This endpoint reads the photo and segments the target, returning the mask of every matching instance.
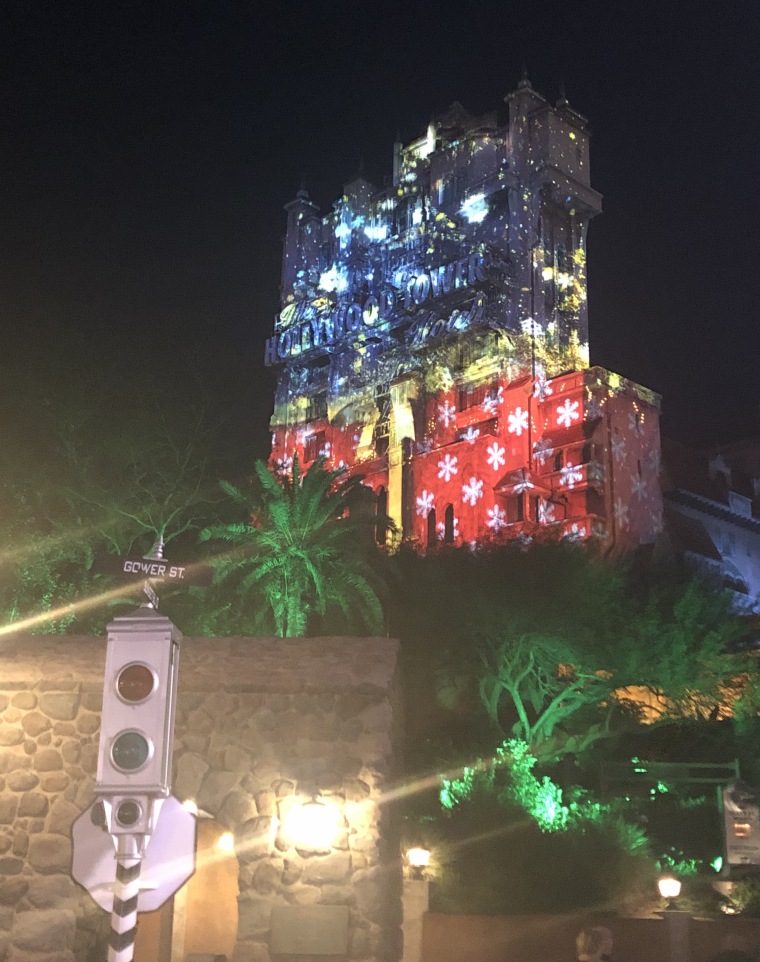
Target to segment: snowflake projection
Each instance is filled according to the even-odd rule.
[[[555,516],[555,506],[553,503],[541,498],[538,503],[538,513],[537,511],[538,522],[542,524],[549,524],[557,520]]]
[[[533,389],[533,397],[536,398],[540,401],[544,401],[549,396],[553,394],[552,388],[544,374],[539,374],[534,382]]]
[[[623,461],[626,455],[625,444],[625,439],[615,439],[613,438],[611,442],[611,448],[613,459],[618,462]]]
[[[319,450],[319,456],[328,459],[330,459],[332,455],[332,445],[330,441],[326,441],[323,446]]]
[[[498,505],[494,505],[494,507],[487,509],[487,518],[486,525],[495,532],[497,532],[507,526],[506,512]]]
[[[528,411],[518,406],[513,413],[508,414],[508,432],[519,437],[528,430]]]
[[[477,500],[483,497],[483,481],[472,476],[469,480],[470,481],[462,486],[462,499],[465,503],[475,507]]]
[[[583,480],[583,472],[581,466],[577,466],[568,461],[562,468],[560,472],[560,485],[573,489],[575,485]]]
[[[421,493],[416,499],[416,511],[417,515],[426,518],[430,512],[434,507],[434,494],[423,489]]]
[[[614,515],[616,523],[622,528],[628,527],[629,509],[628,505],[624,503],[622,499],[618,497],[615,501],[614,506]]]
[[[487,415],[492,416],[496,414],[497,412],[498,405],[503,404],[503,396],[504,390],[503,386],[499,386],[496,392],[488,394],[482,403],[482,409]]]
[[[578,540],[587,537],[587,531],[585,525],[577,523],[573,523],[564,533],[564,538],[571,540]]]
[[[449,482],[452,476],[458,474],[457,462],[458,460],[456,456],[452,457],[450,454],[446,453],[441,461],[438,462],[438,478],[444,480],[445,482]]]
[[[601,418],[603,412],[601,400],[596,395],[590,394],[587,400],[584,411],[584,420],[595,420]]]
[[[275,461],[276,472],[282,476],[288,475],[292,472],[293,462],[293,457],[287,454]]]
[[[643,424],[643,413],[636,411],[631,411],[628,416],[629,430],[637,436],[641,436]]]
[[[460,536],[459,526],[459,518],[453,517],[452,536],[453,540],[457,540]],[[437,532],[440,540],[444,540],[446,532],[445,529],[445,522],[437,522]]]
[[[548,459],[553,455],[553,447],[550,441],[544,437],[534,443],[533,448],[533,456],[542,467]]]
[[[660,534],[663,529],[663,520],[662,513],[659,509],[652,512],[651,519],[652,517],[653,532],[656,534]]]
[[[466,431],[465,431],[460,435],[459,440],[466,441],[472,445],[480,435],[479,429],[469,426]]]
[[[494,442],[486,449],[487,453],[487,461],[494,471],[498,471],[500,466],[505,465],[505,449],[498,444],[498,442]]]
[[[632,485],[631,489],[632,495],[635,495],[639,501],[644,500],[647,494],[647,483],[645,479],[636,475],[632,475]]]
[[[661,461],[659,449],[653,449],[649,451],[646,461],[655,474],[659,474]]]
[[[535,486],[530,480],[524,480],[514,485],[514,492],[517,494],[521,494],[531,491]]]
[[[566,399],[564,403],[556,408],[556,420],[557,424],[563,427],[569,428],[573,422],[580,419],[579,406],[579,402]]]
[[[443,405],[438,405],[438,421],[442,423],[447,428],[454,422],[456,415],[456,407],[446,400]]]
[[[352,436],[352,445],[354,449],[358,448],[359,444],[361,440],[361,433],[354,433]]]

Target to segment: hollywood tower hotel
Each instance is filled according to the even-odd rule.
[[[507,99],[508,123],[500,127],[495,113],[472,117],[456,102],[417,139],[394,147],[392,177],[379,189],[360,175],[346,186],[330,212],[322,215],[303,189],[289,205],[282,274],[282,306],[266,348],[266,364],[278,366],[271,464],[288,472],[295,454],[305,467],[322,455],[330,467],[344,466],[363,477],[404,537],[423,548],[553,532],[559,537],[598,538],[621,549],[653,540],[660,528],[658,395],[589,362],[585,239],[590,219],[601,210],[601,196],[589,186],[589,128],[564,99],[552,106],[524,79]]]

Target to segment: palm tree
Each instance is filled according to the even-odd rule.
[[[259,586],[263,590],[277,635],[284,637],[302,636],[312,618],[340,611],[348,628],[362,627],[374,633],[383,627],[383,611],[379,596],[383,584],[375,562],[382,557],[371,536],[378,523],[393,528],[389,518],[380,518],[367,509],[368,490],[357,476],[346,478],[344,469],[328,470],[320,458],[304,473],[295,457],[291,474],[274,474],[263,460],[255,464],[257,484],[250,495],[228,482],[222,482],[223,490],[246,511],[246,521],[214,525],[201,532],[201,540],[219,539],[227,542],[233,550],[217,563],[220,579],[237,581],[237,590],[242,598],[251,601]]]

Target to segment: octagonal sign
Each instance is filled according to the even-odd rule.
[[[187,811],[175,797],[169,796],[162,803],[155,829],[148,839],[145,853],[142,859],[137,911],[150,912],[159,908],[182,887],[195,871],[197,824],[195,815]],[[96,814],[100,802],[96,801],[73,822],[72,829],[72,878],[87,890],[100,907],[111,913],[113,906],[116,871],[116,854],[114,841]]]

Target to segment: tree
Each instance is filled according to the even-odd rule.
[[[626,719],[654,724],[681,718],[708,718],[720,712],[720,706],[734,701],[747,686],[746,662],[728,650],[741,631],[741,623],[730,612],[730,601],[698,582],[650,586],[644,598],[637,594],[629,576],[592,557],[572,551],[566,555],[569,581],[578,585],[588,582],[596,597],[584,592],[566,609],[562,625],[534,594],[517,597],[507,590],[507,599],[483,601],[474,612],[474,633],[484,662],[479,687],[482,703],[495,726],[525,740],[543,761],[584,750],[596,741],[618,731]],[[533,549],[523,555],[524,564],[531,566]],[[599,619],[589,625],[588,607]],[[599,610],[599,597],[604,599],[604,612]],[[545,552],[538,550],[535,561]]]
[[[263,461],[255,462],[256,479],[252,490],[246,491],[224,481],[223,489],[247,515],[244,521],[209,526],[201,534],[201,541],[222,540],[230,545],[231,551],[217,562],[220,578],[231,583],[249,611],[257,589],[262,589],[275,633],[284,637],[301,636],[320,619],[338,610],[349,629],[362,627],[374,633],[383,627],[383,611],[379,595],[383,584],[376,568],[381,556],[371,536],[378,522],[390,524],[389,519],[379,518],[367,510],[368,490],[357,476],[346,478],[344,470],[326,470],[324,459],[318,459],[304,474],[296,457],[290,474],[275,475]],[[249,626],[259,630],[263,624],[254,615]]]

